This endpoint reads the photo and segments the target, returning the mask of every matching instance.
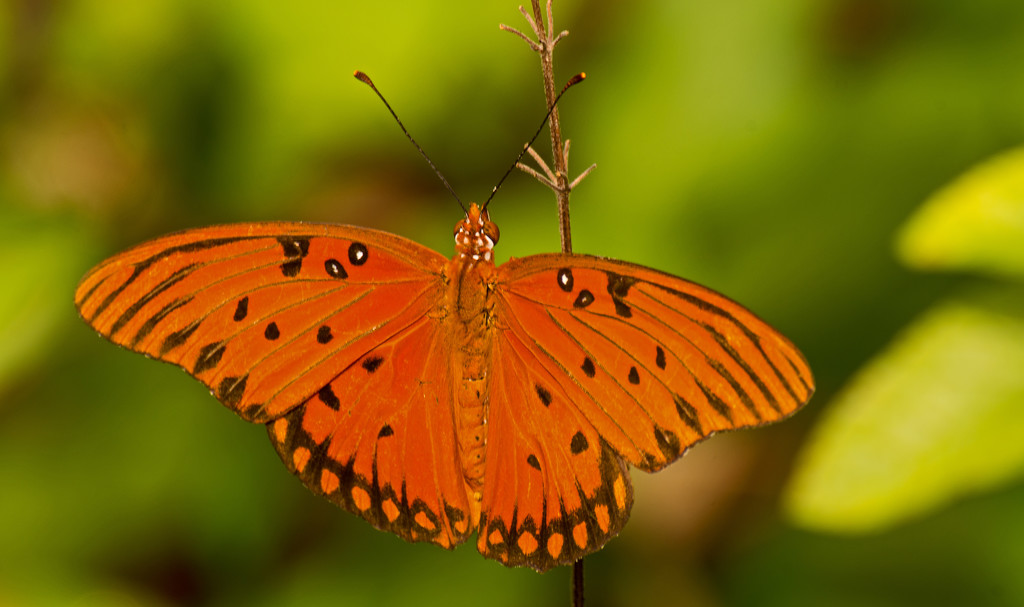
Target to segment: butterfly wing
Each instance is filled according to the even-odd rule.
[[[583,255],[551,254],[512,260],[498,269],[496,317],[498,325],[489,414],[489,444],[479,550],[489,556],[543,569],[571,561],[600,547],[623,526],[633,497],[621,460],[653,472],[675,460],[690,446],[716,432],[768,423],[789,415],[809,400],[814,388],[812,374],[802,355],[786,338],[738,304],[713,291],[677,277],[625,262]]]
[[[379,529],[390,531],[410,541],[430,541],[448,549],[464,541],[471,531],[468,505],[454,430],[450,349],[438,318],[424,317],[368,352],[310,399],[268,425],[270,437],[286,466],[315,493],[366,519]]]
[[[572,401],[571,390],[557,377],[519,324],[520,319],[512,318],[500,330],[494,344],[494,361],[489,385],[488,438],[477,548],[484,556],[496,559],[509,566],[530,566],[542,572],[557,565],[570,563],[599,548],[625,525],[633,501],[628,471],[622,459],[615,454],[595,427]]]
[[[446,261],[440,254],[390,234],[353,227],[294,223],[266,223],[221,226],[187,231],[152,240],[109,259],[90,271],[79,284],[75,298],[81,316],[108,340],[147,356],[176,364],[207,385],[219,400],[249,421],[267,422],[309,398],[365,353],[436,308],[443,290],[440,274]]]
[[[101,263],[84,277],[74,296],[81,316],[108,340],[151,357],[176,364],[204,383],[219,400],[248,421],[269,423],[270,436],[286,463],[312,489],[376,524],[412,540],[430,540],[448,546],[465,537],[456,529],[458,513],[466,511],[464,488],[460,484],[447,362],[442,360],[444,332],[438,315],[444,292],[445,257],[413,242],[386,233],[346,226],[278,222],[221,226],[181,232],[147,242]],[[433,432],[424,438],[411,430],[422,423]]]

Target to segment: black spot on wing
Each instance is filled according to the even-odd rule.
[[[535,384],[535,390],[540,400],[545,407],[549,406],[552,400],[552,396],[550,392],[545,388],[539,384]]]
[[[310,240],[307,238],[302,238],[291,236],[281,236],[276,239],[282,247],[283,253],[287,261],[281,264],[281,269],[284,276],[289,277],[294,277],[298,275],[302,266],[302,261],[308,254]]]
[[[336,259],[331,258],[325,261],[325,270],[329,276],[340,279],[344,279],[348,277],[347,272],[342,264]]]
[[[243,397],[248,377],[248,374],[241,377],[226,377],[221,380],[216,390],[216,395],[219,401],[232,408],[237,409]]]
[[[321,344],[327,344],[333,339],[333,335],[330,326],[324,325],[319,328],[317,334],[317,342]]]
[[[383,358],[379,356],[371,356],[366,358],[362,361],[361,365],[367,372],[371,374],[375,372],[380,366],[383,362]]]
[[[323,387],[317,394],[318,397],[324,405],[336,411],[340,410],[341,405],[340,401],[329,384]]]
[[[564,292],[571,293],[573,289],[574,281],[573,275],[570,268],[562,268],[557,273],[557,284]]]
[[[630,368],[628,375],[628,382],[635,385],[639,384],[640,380],[639,374],[637,368],[634,366]]]
[[[679,394],[675,394],[673,398],[676,406],[677,413],[682,421],[693,430],[700,435],[705,435],[700,423],[697,410]]]
[[[202,323],[202,318],[193,322],[189,325],[177,331],[173,332],[166,337],[162,343],[158,355],[163,356],[174,349],[183,345],[200,326]]]
[[[585,308],[593,303],[595,298],[591,292],[586,289],[582,289],[573,303],[573,306],[580,309]]]
[[[721,416],[726,419],[729,423],[733,423],[733,419],[731,410],[727,404],[723,401],[711,390],[698,379],[695,378],[696,382],[712,408]]]
[[[268,340],[272,341],[278,339],[280,336],[280,332],[279,328],[275,322],[271,322],[266,326],[264,333],[264,337]]]
[[[360,266],[366,263],[368,259],[368,249],[364,244],[357,242],[352,242],[348,250],[348,254],[349,262],[354,266]]]
[[[577,455],[583,452],[589,447],[589,443],[586,437],[582,432],[578,431],[572,438],[570,444],[570,448],[572,453]]]
[[[394,429],[388,424],[384,424],[386,425],[382,426],[377,436],[378,439],[383,438],[389,437],[394,435]]]
[[[666,358],[665,353],[661,346],[656,346],[656,358],[655,360],[657,367],[663,370],[666,368]]]
[[[589,378],[593,378],[596,374],[596,370],[595,366],[593,362],[589,357],[585,357],[581,367],[583,371]]]
[[[295,277],[300,273],[302,265],[302,259],[292,259],[292,260],[282,263],[280,267],[283,275],[286,277]]]
[[[528,465],[529,465],[540,472],[541,468],[537,456],[532,454],[528,456],[527,461]]]
[[[300,238],[292,236],[281,236],[276,239],[281,244],[283,251],[284,257],[304,257],[308,255],[309,243],[309,238]]]
[[[223,342],[215,342],[203,346],[200,351],[192,373],[196,375],[213,368],[219,363],[226,349],[226,344]]]
[[[671,431],[655,425],[654,430],[655,438],[658,445],[667,460],[671,461],[678,457],[681,451],[681,444],[679,438]]]
[[[248,313],[248,308],[249,298],[250,297],[246,296],[237,302],[235,311],[233,315],[233,320],[237,322],[243,320],[247,317]]]
[[[608,279],[608,285],[607,289],[612,298],[615,307],[615,311],[618,316],[625,318],[630,318],[632,314],[631,310],[624,300],[632,286],[637,282],[636,278],[621,275],[611,272],[606,272]]]

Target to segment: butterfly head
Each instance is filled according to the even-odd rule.
[[[456,250],[462,257],[477,260],[491,261],[493,248],[499,239],[499,231],[497,226],[489,220],[489,213],[475,203],[471,203],[465,218],[456,224],[454,231],[456,243]]]

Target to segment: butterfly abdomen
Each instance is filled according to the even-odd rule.
[[[471,520],[475,526],[479,516],[485,465],[487,438],[487,400],[489,380],[488,370],[492,347],[489,311],[492,307],[488,282],[493,280],[494,266],[489,262],[468,261],[457,256],[451,262],[453,280],[449,288],[451,333],[452,337],[455,402],[456,434],[459,446],[460,462],[464,477],[471,510]]]

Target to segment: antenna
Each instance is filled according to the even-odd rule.
[[[541,123],[532,137],[523,147],[512,164],[494,187],[490,194],[481,207],[481,210],[485,210],[490,201],[495,195],[500,187],[519,163],[522,158],[542,131],[563,94],[571,87],[583,81],[586,77],[585,73],[581,72],[571,78],[555,98],[552,104],[549,108]]]
[[[376,87],[368,75],[358,70],[354,71],[354,77],[366,84],[371,88],[384,104],[408,139],[415,147],[447,189],[456,200],[464,212],[466,212],[466,208],[461,201],[450,184],[418,143],[416,142],[385,98]]]

